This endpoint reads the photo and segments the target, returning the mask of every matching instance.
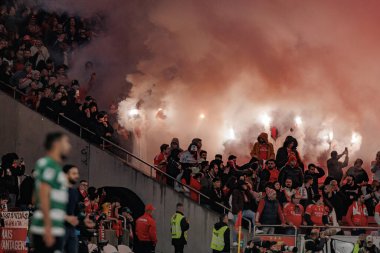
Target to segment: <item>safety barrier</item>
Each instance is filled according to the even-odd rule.
[[[332,240],[339,240],[343,242],[349,242],[353,245],[357,240],[359,236],[340,235],[336,235],[336,232],[342,231],[347,230],[345,231],[362,230],[367,232],[373,232],[369,234],[374,235],[374,240],[380,248],[380,239],[379,235],[380,227],[368,226],[361,227],[355,226],[307,226],[303,225],[298,228],[294,226],[286,225],[264,225],[256,225],[253,231],[253,237],[260,238],[261,241],[266,241],[277,242],[278,245],[297,246],[299,250],[298,252],[304,252],[305,239],[305,235],[310,233],[311,229],[319,229],[324,232],[324,236],[326,236],[328,243],[326,243],[326,252],[331,252],[331,245],[329,242]],[[276,233],[263,233],[266,228],[280,229],[284,230],[288,229],[292,229],[292,234]],[[346,252],[352,252],[351,250]]]

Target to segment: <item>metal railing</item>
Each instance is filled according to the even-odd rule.
[[[212,202],[221,208],[222,208],[224,213],[231,212],[233,211],[224,205],[218,202],[213,201],[206,195],[188,185],[184,184],[180,181],[158,168],[154,165],[143,160],[129,151],[108,139],[98,136],[92,131],[85,127],[84,127],[77,122],[62,114],[57,113],[56,114],[52,108],[47,108],[54,117],[44,116],[59,125],[64,127],[70,131],[73,132],[81,138],[86,140],[93,144],[95,142],[90,140],[100,140],[100,148],[103,150],[111,153],[130,167],[135,170],[146,175],[144,172],[129,162],[129,159],[133,159],[146,166],[150,169],[149,177],[154,181],[158,182],[160,181],[154,180],[153,171],[162,175],[169,178],[183,187],[185,187],[191,191],[196,192],[199,196],[199,200],[198,204],[202,205],[201,204],[201,198],[205,199]],[[16,100],[21,102],[22,99],[28,95],[20,91],[16,88],[0,80],[0,85],[10,91],[11,95],[3,89],[1,90],[6,93],[12,97]],[[65,127],[64,121],[68,122],[78,128],[79,132],[77,133],[72,130],[74,129],[68,129],[67,124]],[[251,233],[252,224],[250,220],[243,217],[243,218],[248,224],[249,229],[249,233]],[[127,159],[126,159],[118,153],[120,152],[126,155]],[[28,107],[29,109],[33,110],[32,108]],[[53,118],[56,117],[56,120]],[[20,103],[24,105],[26,104]]]

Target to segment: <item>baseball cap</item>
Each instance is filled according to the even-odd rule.
[[[132,211],[127,207],[123,207],[121,211],[124,212],[131,214],[132,214]]]
[[[145,206],[145,210],[147,211],[151,211],[156,210],[152,204],[148,204]]]

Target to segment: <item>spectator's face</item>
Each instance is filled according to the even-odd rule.
[[[300,203],[300,198],[296,197],[293,198],[293,203],[297,205],[298,204]]]
[[[365,196],[363,195],[361,195],[359,199],[360,204],[361,203],[365,203]]]
[[[64,75],[65,74],[65,70],[62,66],[61,68],[59,68],[57,72],[59,73],[57,74]]]
[[[338,184],[336,180],[332,180],[334,181],[331,181],[330,186],[331,184],[332,190],[334,190],[334,191],[338,189]]]
[[[272,170],[273,169],[277,166],[276,165],[274,161],[269,161],[267,167],[268,165],[268,169]]]
[[[324,192],[328,194],[329,193],[331,192],[331,187],[327,186],[324,187]]]
[[[204,152],[204,154],[203,152],[201,158],[205,160],[207,160],[207,153]]]
[[[292,186],[292,180],[290,179],[286,179],[285,184],[285,185],[287,188],[291,188]]]
[[[294,142],[290,142],[288,145],[288,148],[292,149],[294,146]]]
[[[280,190],[281,186],[279,182],[277,182],[274,184],[274,188],[277,190]]]
[[[8,199],[1,199],[0,202],[1,205],[4,206],[2,205],[7,205],[8,203]]]
[[[219,170],[218,166],[215,164],[214,163],[212,170],[213,168],[214,173],[217,174]]]
[[[316,172],[316,168],[313,166],[312,166],[309,168],[309,172],[313,174]]]
[[[55,76],[51,76],[50,78],[49,76],[49,86],[55,85],[57,82],[57,80]]]
[[[171,151],[170,147],[167,147],[164,151],[165,154],[168,155],[170,154],[170,149]]]
[[[82,182],[81,182],[79,186],[79,189],[82,191],[87,192],[88,188],[88,182],[84,182],[86,181]]]
[[[67,176],[69,182],[74,185],[75,184],[78,182],[79,176],[79,172],[78,168],[71,168],[68,173]]]
[[[57,92],[55,95],[55,100],[60,100],[62,97],[63,96],[61,92]]]
[[[362,164],[363,164],[361,160],[357,159],[354,164],[354,167],[358,169],[361,168]]]
[[[216,189],[220,189],[221,185],[221,181],[217,180],[219,181],[215,181],[214,184],[214,188]]]
[[[24,50],[24,52],[23,56],[25,59],[29,59],[31,56],[31,51],[29,50]]]
[[[40,80],[40,72],[35,72],[33,76],[33,79],[36,80]]]
[[[28,65],[29,66],[26,66],[25,70],[28,74],[29,73],[32,71],[32,67]]]
[[[62,100],[61,103],[62,106],[66,106],[67,104],[67,100]]]
[[[46,88],[44,91],[44,96],[46,97],[50,97],[51,95],[51,89],[50,88]]]
[[[97,112],[97,107],[95,106],[93,106],[90,108],[90,112],[93,113]]]
[[[104,121],[104,117],[99,117],[98,120],[99,123],[103,123]]]
[[[346,179],[346,183],[350,185],[353,181],[353,178],[350,176],[349,175]]]
[[[37,40],[35,44],[36,47],[39,48],[43,46],[43,44],[41,40]]]
[[[319,200],[317,202],[318,205],[322,205],[323,203],[323,197],[321,196]]]
[[[296,165],[297,163],[297,161],[296,160],[291,160],[290,165],[293,169]]]

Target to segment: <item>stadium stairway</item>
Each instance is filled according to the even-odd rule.
[[[165,253],[173,251],[171,244],[170,219],[174,212],[177,202],[184,203],[186,215],[190,223],[189,240],[186,252],[210,253],[210,247],[212,228],[218,217],[216,213],[205,208],[167,186],[160,184],[136,168],[134,164],[144,162],[128,157],[128,161],[134,160],[133,166],[124,160],[72,133],[27,107],[4,92],[0,90],[0,154],[8,152],[15,152],[24,158],[27,166],[27,174],[32,169],[36,160],[44,154],[42,143],[47,132],[62,131],[67,133],[70,138],[73,148],[67,163],[75,164],[80,168],[81,178],[88,180],[92,186],[98,187],[105,186],[125,187],[133,191],[146,203],[152,203],[157,209],[154,214],[157,224],[158,243],[156,252],[161,252]]]

